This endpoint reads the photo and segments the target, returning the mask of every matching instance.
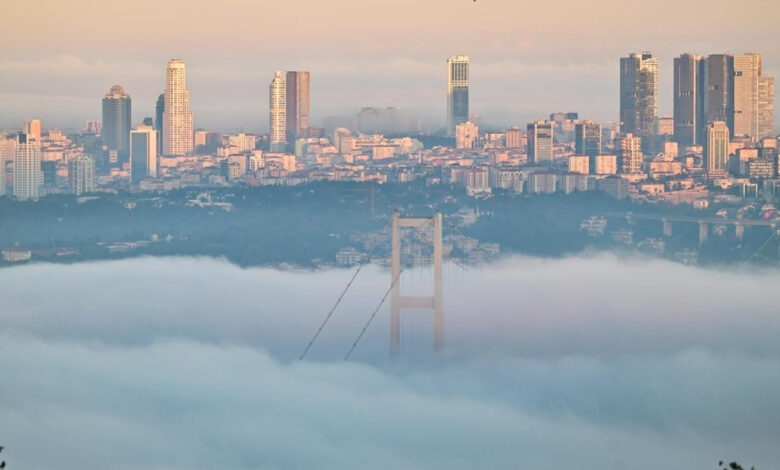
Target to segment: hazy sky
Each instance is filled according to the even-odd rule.
[[[0,270],[0,438],[9,467],[50,470],[132,469],[386,468],[391,469],[527,468],[574,470],[685,468],[715,468],[718,459],[733,459],[767,470],[780,460],[780,344],[780,317],[765,301],[780,279],[778,271],[729,273],[687,267],[666,261],[641,258],[622,260],[606,254],[554,260],[513,257],[488,268],[466,272],[445,266],[445,354],[436,361],[430,357],[430,316],[406,311],[402,325],[402,359],[388,364],[388,314],[383,309],[350,363],[340,359],[387,286],[389,272],[372,265],[364,271],[305,362],[294,361],[352,270],[296,272],[240,268],[220,260],[169,258],[58,265],[36,264]],[[401,278],[404,290],[427,279],[411,269]]]
[[[41,0],[32,8],[26,2],[11,2],[3,6],[3,26],[0,30],[0,127],[16,127],[25,116],[35,116],[54,126],[79,127],[84,119],[100,117],[100,99],[113,83],[122,84],[134,99],[133,121],[153,115],[153,102],[164,87],[164,69],[168,58],[177,57],[186,60],[196,127],[266,131],[268,84],[275,70],[304,69],[312,71],[312,109],[315,122],[331,114],[352,114],[362,106],[399,106],[442,121],[445,107],[445,59],[461,52],[472,56],[471,110],[498,124],[525,121],[557,111],[577,110],[582,115],[604,121],[616,119],[618,102],[618,58],[630,51],[650,50],[661,58],[662,114],[671,112],[672,58],[685,50],[699,53],[757,51],[764,55],[765,72],[780,76],[780,44],[777,33],[780,3],[772,0],[712,1],[664,0],[636,5],[622,0],[565,0],[550,4],[509,0],[375,0],[311,0],[261,2],[246,0],[202,1],[195,0],[75,1]]]

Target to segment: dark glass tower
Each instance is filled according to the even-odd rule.
[[[120,85],[114,85],[104,97],[102,101],[102,135],[103,145],[110,151],[115,149],[119,158],[119,164],[128,161],[129,156],[131,121],[131,98]]]
[[[163,135],[163,117],[165,109],[165,93],[159,95],[156,104],[156,109],[154,126],[157,132],[157,147],[158,155],[162,155]]]

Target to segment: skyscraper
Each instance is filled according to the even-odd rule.
[[[148,178],[157,178],[158,174],[157,142],[157,132],[150,126],[145,126],[141,125],[131,132],[131,182],[135,185]]]
[[[705,126],[708,122],[721,121],[726,123],[729,129],[733,129],[733,83],[734,65],[733,56],[725,54],[708,55],[704,68],[705,74],[705,82],[704,119],[701,126],[701,133],[703,138]]]
[[[6,160],[4,155],[0,152],[0,197],[4,197],[6,194]]]
[[[617,143],[618,157],[618,172],[622,174],[635,174],[642,173],[643,154],[641,145],[642,139],[629,133],[619,138]]]
[[[756,140],[759,134],[758,125],[759,120],[758,101],[759,76],[761,75],[761,54],[747,53],[734,56],[733,91],[734,107],[733,130],[732,137]]]
[[[296,138],[303,137],[308,137],[308,129],[310,126],[310,73],[307,71],[288,71],[286,74],[286,137],[288,142],[293,142]]]
[[[674,59],[674,139],[681,146],[699,145],[701,141],[700,134],[704,117],[704,69],[705,61],[698,55],[685,53]]]
[[[774,125],[774,100],[775,94],[774,77],[763,75],[759,77],[758,99],[759,125],[758,139],[775,136]]]
[[[86,193],[90,193],[95,191],[95,164],[94,159],[86,155],[78,155],[68,160],[68,179],[71,190],[74,194],[79,195]]]
[[[284,75],[281,71],[277,71],[269,87],[269,118],[270,150],[273,152],[285,152],[287,147],[286,134],[286,80]]]
[[[707,173],[716,172],[726,172],[728,163],[730,134],[726,122],[722,121],[715,121],[707,124],[705,129],[704,152],[704,159],[703,163],[704,169]]]
[[[25,133],[18,133],[14,156],[13,191],[14,196],[20,200],[37,199],[41,196],[41,187],[43,183],[43,178],[41,168],[41,153],[40,142]]]
[[[173,59],[168,62],[166,73],[166,87],[164,95],[163,128],[163,154],[168,155],[183,155],[191,153],[193,149],[193,117],[190,107],[190,101],[189,92],[186,86],[186,77],[185,64],[180,59]]]
[[[656,135],[659,110],[658,83],[658,59],[653,57],[648,51],[641,54],[631,53],[628,57],[620,58],[620,117],[622,133],[631,133],[645,139]]]
[[[592,160],[597,155],[601,153],[601,125],[589,120],[575,124],[575,153],[578,155],[587,155]]]
[[[102,135],[103,145],[110,151],[116,151],[119,159],[119,163],[126,161],[129,149],[129,135],[131,127],[131,98],[120,85],[114,85],[104,97],[102,101]]]
[[[544,120],[539,120],[527,125],[528,161],[534,163],[541,163],[547,161],[552,161],[553,157],[553,143],[554,123]]]
[[[448,136],[454,136],[455,126],[469,120],[469,57],[464,55],[456,55],[447,59],[447,128]]]
[[[165,105],[165,93],[163,93],[158,96],[158,98],[156,102],[154,127],[157,132],[157,151],[158,155],[163,155],[163,144],[164,136],[163,129]]]

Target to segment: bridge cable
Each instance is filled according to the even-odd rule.
[[[743,266],[747,264],[760,252],[776,237],[778,233],[778,230],[773,230],[773,232],[771,236],[748,258],[742,263],[742,267]]]
[[[450,227],[460,235],[470,241],[474,242],[476,248],[484,253],[491,261],[495,261],[494,255],[490,252],[480,246],[478,240],[471,237],[465,234],[455,225],[451,222],[449,218],[445,216],[444,219]],[[449,259],[454,259],[453,257]]]
[[[314,335],[309,342],[301,355],[300,354],[299,361],[303,360],[310,349],[341,302],[364,266],[369,263],[372,254],[375,249],[384,239],[388,228],[392,222],[392,218],[391,218],[380,233],[381,235],[374,243],[371,247],[364,262],[360,264],[328,313]]]

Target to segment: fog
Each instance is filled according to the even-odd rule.
[[[10,468],[62,469],[371,468],[715,468],[718,460],[736,459],[762,470],[780,461],[780,407],[776,399],[780,390],[780,322],[772,293],[780,278],[778,271],[706,270],[653,259],[593,255],[554,260],[514,257],[480,268],[444,267],[445,348],[438,356],[431,353],[431,314],[425,311],[402,311],[401,358],[388,360],[389,314],[385,304],[348,362],[343,357],[391,282],[386,269],[368,265],[303,362],[296,360],[350,276],[353,270],[293,271],[238,267],[220,259],[150,258],[68,265],[34,264],[0,270],[0,441]],[[424,295],[431,282],[426,270],[411,269],[402,276],[401,287],[405,294]]]

